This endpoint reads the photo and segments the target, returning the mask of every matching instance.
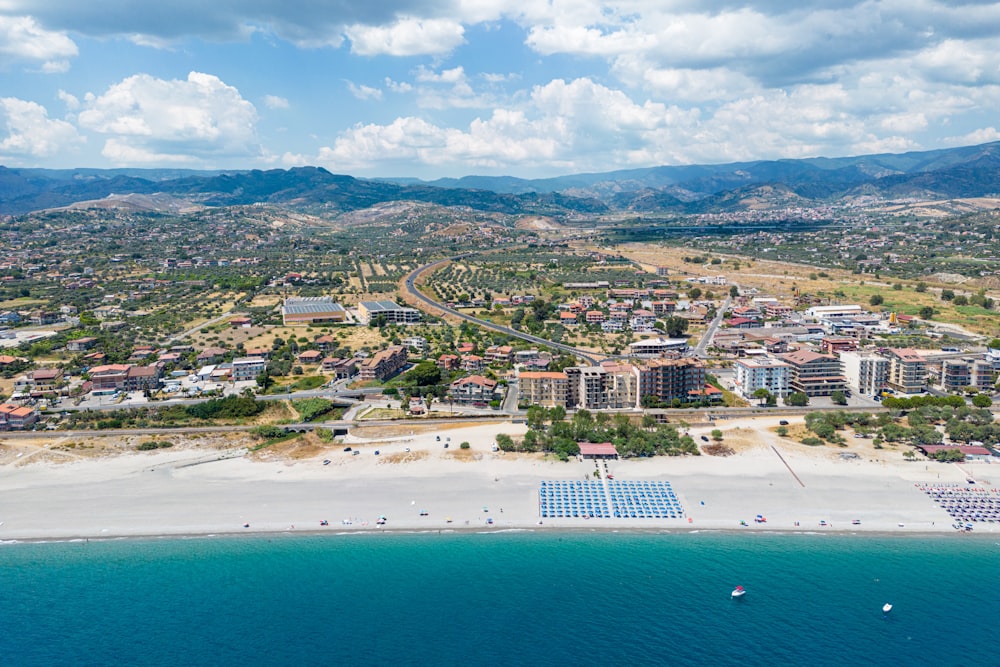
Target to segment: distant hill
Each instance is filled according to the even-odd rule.
[[[847,201],[857,197],[945,199],[1000,194],[1000,141],[974,146],[929,151],[849,157],[759,161],[712,165],[665,166],[539,179],[479,176],[423,182],[415,179],[360,179],[314,167],[288,169],[204,172],[172,169],[60,170],[0,168],[0,214],[14,215],[122,195],[170,195],[173,199],[148,199],[142,201],[185,201],[193,205],[220,206],[265,203],[319,214],[336,215],[394,201],[422,202],[494,213],[559,217],[571,214],[600,215],[613,212],[697,213],[775,208]]]

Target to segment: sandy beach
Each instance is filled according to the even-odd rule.
[[[687,512],[684,519],[540,519],[538,493],[540,481],[592,478],[596,462],[575,460],[565,463],[543,457],[491,451],[497,433],[521,435],[525,425],[495,424],[443,429],[407,424],[388,434],[361,431],[304,457],[293,458],[267,452],[247,455],[240,449],[219,450],[200,446],[54,460],[44,455],[54,441],[6,439],[0,449],[0,540],[103,538],[128,536],[320,531],[327,532],[395,530],[422,531],[523,529],[632,530],[717,530],[827,532],[955,532],[955,521],[916,485],[966,485],[969,476],[981,487],[1000,487],[993,465],[982,463],[956,465],[903,459],[901,450],[874,450],[869,441],[851,441],[848,447],[808,447],[774,435],[775,419],[760,418],[717,423],[735,453],[729,456],[671,457],[609,461],[607,470],[618,480],[669,480]],[[975,533],[1000,533],[1000,524],[976,523]],[[711,430],[693,428],[690,433],[697,439]],[[843,453],[857,453],[858,459],[844,460]],[[766,523],[755,523],[757,514],[767,518]]]

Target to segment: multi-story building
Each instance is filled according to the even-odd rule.
[[[487,404],[496,398],[497,381],[478,375],[473,375],[453,381],[450,386],[450,392],[451,398],[454,402],[464,404]]]
[[[775,396],[783,397],[789,393],[789,388],[791,368],[787,363],[769,358],[742,358],[734,361],[736,389],[745,397],[752,398],[755,391],[759,389],[765,389]]]
[[[608,365],[581,367],[570,367],[564,370],[569,380],[567,402],[569,406],[592,410],[603,409],[621,409],[638,407],[638,378],[634,368],[626,364],[606,364]]]
[[[156,365],[150,365],[146,366],[131,366],[126,374],[126,378],[124,387],[126,391],[155,391],[159,389],[161,381],[161,374],[160,367]]]
[[[332,373],[337,380],[350,378],[357,374],[357,358],[351,358],[343,359],[339,358],[330,357],[322,359],[321,368],[324,373]]]
[[[377,352],[370,357],[362,361],[359,368],[359,375],[361,380],[374,380],[381,381],[393,376],[405,366],[408,357],[407,348],[401,345],[396,345]]]
[[[706,381],[706,372],[704,363],[695,359],[686,358],[682,359],[651,359],[637,367],[639,397],[653,396],[662,401],[670,401],[677,399],[687,402],[695,392],[700,392],[704,389]]]
[[[680,338],[676,339],[668,338],[653,338],[634,342],[629,345],[629,352],[631,356],[638,357],[657,357],[672,354],[681,354],[687,351],[688,347],[688,342],[686,338]]]
[[[847,384],[852,391],[860,395],[873,396],[880,394],[888,384],[890,361],[887,357],[877,354],[852,351],[840,353],[840,357],[845,378]]]
[[[256,380],[258,376],[266,370],[267,363],[266,359],[258,357],[241,357],[233,360],[231,371],[231,378],[235,381],[249,381]]]
[[[17,430],[22,430],[30,427],[38,421],[39,413],[31,408],[3,402],[0,406],[0,431]]]
[[[793,352],[782,354],[778,358],[791,366],[789,386],[790,392],[801,392],[811,397],[828,396],[838,391],[847,392],[847,384],[841,368],[840,360],[836,356],[821,354],[805,350],[798,350]]]
[[[111,364],[91,368],[89,372],[92,388],[92,392],[96,395],[108,394],[123,390],[126,384],[128,372],[131,366],[127,364]]]
[[[389,300],[381,301],[364,301],[359,303],[357,308],[361,324],[370,324],[373,319],[384,317],[387,323],[404,324],[419,322],[421,318],[420,311],[413,308],[401,306]]]
[[[529,371],[519,373],[518,382],[519,402],[546,407],[567,406],[569,380],[565,372]]]
[[[984,359],[976,359],[965,358],[961,359],[946,359],[941,362],[941,369],[940,384],[945,391],[958,392],[968,387],[973,387],[978,391],[992,392],[993,386],[993,371],[990,363]]]
[[[885,352],[890,361],[889,377],[887,381],[887,386],[896,391],[906,394],[914,394],[924,392],[927,386],[927,364],[925,358],[915,350],[906,348],[889,349]]]
[[[506,345],[494,345],[487,348],[484,354],[484,358],[489,365],[494,363],[507,365],[513,362],[514,356],[514,351],[512,346]]]

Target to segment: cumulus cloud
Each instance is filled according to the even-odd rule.
[[[264,103],[267,108],[272,109],[288,109],[290,106],[289,102],[286,98],[269,94],[264,96]]]
[[[425,54],[440,54],[449,52],[464,42],[464,27],[459,23],[449,19],[422,19],[407,17],[388,25],[374,25],[356,24],[345,27],[345,33],[351,42],[351,51],[356,54],[367,56],[385,54],[397,56],[409,56]]]
[[[34,102],[9,97],[0,99],[0,117],[4,118],[7,134],[0,142],[0,159],[21,163],[30,163],[32,158],[43,158],[75,149],[84,141],[72,124],[62,120],[49,118],[47,110],[42,106]]]
[[[0,7],[9,12],[34,16],[48,26],[96,37],[120,36],[142,45],[161,48],[189,36],[212,40],[246,40],[252,33],[263,32],[302,46],[340,46],[345,35],[351,38],[353,52],[366,55],[383,54],[406,55],[444,52],[461,43],[463,15],[476,20],[498,16],[498,10],[472,6],[464,10],[461,3],[450,0],[388,0],[376,2],[357,2],[353,0],[332,0],[320,3],[291,3],[280,0],[218,0],[208,3],[197,0],[173,0],[169,3],[145,4],[139,12],[133,0],[105,0],[98,4],[66,0],[6,0]]]
[[[163,80],[144,74],[128,77],[99,96],[88,94],[78,115],[79,126],[108,136],[102,154],[118,164],[148,163],[162,161],[210,164],[224,158],[255,158],[262,154],[256,135],[257,112],[253,105],[242,97],[238,90],[210,74],[191,72],[185,80]]]
[[[382,100],[382,92],[380,89],[361,84],[356,84],[349,81],[347,83],[348,89],[354,97],[360,100]]]
[[[41,62],[41,71],[48,73],[65,72],[69,67],[68,58],[77,56],[78,52],[76,44],[62,31],[45,30],[32,16],[10,16],[0,15],[0,57],[8,62],[15,61]]]

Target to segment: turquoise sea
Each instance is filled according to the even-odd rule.
[[[432,534],[428,535],[274,536],[8,544],[0,546],[0,665],[633,665],[1000,665],[1000,542],[980,536],[899,537],[715,534],[569,533]],[[740,583],[749,593],[733,601],[729,592]],[[880,610],[885,601],[895,606],[886,618]]]

